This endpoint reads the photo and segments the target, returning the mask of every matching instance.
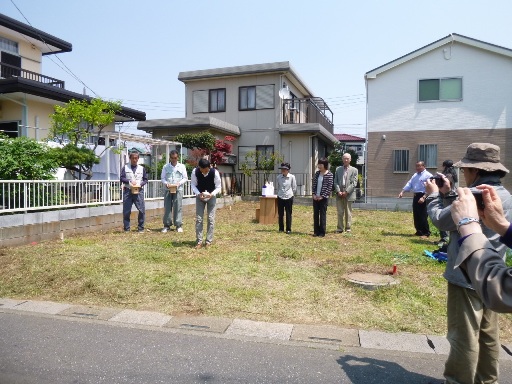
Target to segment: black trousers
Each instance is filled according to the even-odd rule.
[[[430,231],[428,221],[427,207],[427,203],[423,202],[424,203],[419,203],[420,198],[425,194],[421,193],[415,193],[413,200],[413,213],[414,225],[416,230],[416,234],[423,236],[430,236]]]
[[[286,232],[291,231],[292,215],[293,197],[286,199],[282,199],[278,197],[277,201],[278,213],[279,231],[284,231],[284,215],[286,211]]]
[[[317,201],[313,200],[314,224],[314,235],[325,235],[326,231],[326,216],[328,204],[329,199],[324,198],[324,199]]]

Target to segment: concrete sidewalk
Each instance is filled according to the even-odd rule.
[[[372,331],[349,329],[325,325],[312,325],[277,323],[272,323],[238,319],[191,316],[183,316],[175,317],[156,312],[114,309],[109,308],[85,306],[42,301],[16,300],[4,298],[0,298],[0,312],[12,312],[36,314],[70,320],[85,319],[91,321],[99,321],[114,325],[149,328],[149,329],[198,334],[217,337],[279,343],[290,343],[337,350],[350,347],[356,347],[368,349],[447,355],[449,351],[449,345],[445,337],[432,335],[405,333],[389,333],[378,331]],[[505,360],[512,361],[512,346],[502,345],[500,358]]]

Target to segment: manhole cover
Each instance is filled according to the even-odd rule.
[[[376,289],[380,287],[394,285],[399,282],[393,276],[374,273],[368,273],[356,272],[350,274],[346,276],[346,279],[351,282],[361,286],[366,289],[371,290]]]

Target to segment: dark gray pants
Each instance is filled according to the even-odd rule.
[[[138,211],[138,230],[143,230],[145,221],[145,211],[144,192],[142,188],[139,194],[132,194],[129,188],[123,188],[123,225],[125,231],[130,230],[130,216],[133,203]]]

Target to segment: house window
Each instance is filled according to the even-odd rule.
[[[3,78],[8,78],[16,76],[20,76],[21,72],[21,57],[2,51],[0,54],[0,59],[2,63],[0,70],[0,76]]]
[[[226,101],[226,89],[212,89],[214,90],[209,90],[209,112],[225,112],[226,110],[225,99]]]
[[[206,90],[200,90],[196,91],[192,91],[192,111],[194,114],[197,113],[207,113],[208,111],[208,91]]]
[[[239,90],[239,110],[252,110],[256,109],[256,89],[255,85],[250,87],[240,87]]]
[[[255,152],[256,148],[253,146],[239,146],[238,149],[238,169],[241,170],[243,169],[243,166],[245,166],[249,169],[255,169],[256,165],[255,160],[253,156],[250,156],[250,154]]]
[[[12,41],[3,37],[0,37],[0,50],[12,53],[18,55],[19,53],[18,43],[14,41]]]
[[[423,161],[426,168],[437,168],[437,144],[420,144],[418,148],[418,161]]]
[[[274,170],[274,165],[273,161],[270,161],[274,153],[274,145],[256,145],[256,169],[265,169],[265,170],[269,169]]]
[[[238,168],[240,171],[244,165],[249,169],[256,169],[260,170],[267,169],[274,170],[274,163],[269,164],[268,160],[271,160],[274,153],[274,145],[260,145],[256,146],[238,146]]]
[[[432,101],[462,101],[462,78],[441,78],[439,79],[429,79],[419,80],[419,102]]]
[[[396,149],[398,150],[393,150],[393,171],[398,173],[409,172],[409,150],[407,149]]]
[[[19,133],[19,122],[13,121],[15,122],[4,122],[0,123],[0,133],[2,133],[6,135],[10,138],[16,138],[20,136]]]
[[[274,109],[274,85],[272,84],[270,85],[239,87],[239,110],[243,111],[244,110],[267,109]]]
[[[192,111],[195,115],[195,113],[222,112],[226,111],[225,99],[226,101],[226,89],[213,89],[211,90],[198,90],[192,92]]]

